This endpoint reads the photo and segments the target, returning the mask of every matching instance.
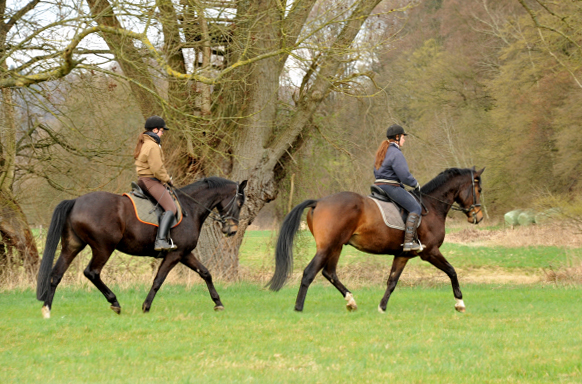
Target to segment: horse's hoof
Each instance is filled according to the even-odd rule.
[[[120,315],[121,311],[121,307],[117,306],[113,306],[113,305],[109,307],[117,314]]]
[[[346,308],[349,312],[356,311],[357,309],[357,305],[353,296],[350,292],[348,292],[345,297],[345,300],[349,302],[346,304]]]
[[[214,307],[214,311],[219,312],[224,310],[224,307],[221,305],[217,305]]]
[[[463,300],[459,299],[456,299],[455,309],[459,312],[464,313],[466,309],[464,304]]]
[[[151,310],[150,309],[149,307],[146,307],[145,303],[143,306],[142,304],[142,309],[143,313],[147,313]]]
[[[385,314],[385,310],[382,309],[380,305],[379,304],[378,309],[379,313],[384,314]]]
[[[45,305],[46,306],[43,306],[41,310],[43,317],[43,318],[48,319],[50,318],[50,311],[49,307]]]

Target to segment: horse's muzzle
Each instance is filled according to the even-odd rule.
[[[482,212],[482,210],[480,210],[476,212],[472,211],[467,215],[467,221],[470,223],[474,224],[478,224],[483,220],[484,216]]]
[[[233,222],[231,223],[225,223],[222,228],[222,233],[228,237],[230,237],[236,234],[238,230],[238,224],[237,224]]]

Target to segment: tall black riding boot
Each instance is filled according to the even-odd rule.
[[[420,218],[419,214],[410,213],[407,218],[405,230],[404,242],[403,251],[406,252],[413,251],[417,251],[421,249],[421,245],[414,241],[414,237],[416,232],[417,225]]]
[[[165,211],[160,219],[158,231],[156,238],[154,250],[159,251],[168,251],[173,250],[177,248],[177,246],[168,242],[168,235],[171,223],[173,219],[174,213],[170,211]]]

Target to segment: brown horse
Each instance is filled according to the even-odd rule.
[[[179,248],[164,254],[154,250],[154,243],[157,227],[140,222],[136,217],[132,203],[128,197],[105,192],[93,192],[72,200],[64,200],[55,208],[47,236],[45,248],[38,276],[37,299],[44,302],[42,313],[45,318],[49,318],[55,291],[65,272],[79,252],[89,245],[92,251],[92,257],[83,274],[100,290],[110,304],[113,311],[120,314],[121,308],[114,293],[104,284],[100,277],[101,271],[115,249],[130,255],[157,257],[163,258],[151,289],[142,307],[143,312],[148,312],[155,296],[168,274],[179,261],[199,274],[206,283],[211,297],[215,304],[215,310],[225,309],[214,287],[210,273],[191,252],[196,247],[202,225],[208,216],[222,223],[222,232],[229,237],[237,232],[240,210],[245,200],[244,191],[246,180],[239,184],[232,181],[216,177],[210,177],[176,190],[179,199],[185,214],[180,224],[171,230],[171,236]],[[53,269],[53,261],[60,238],[62,245],[61,253]],[[219,215],[212,211],[215,207]]]
[[[464,312],[465,308],[455,270],[444,257],[439,249],[445,238],[445,222],[447,214],[455,202],[461,207],[452,207],[462,211],[467,215],[469,222],[478,224],[483,218],[480,202],[481,184],[481,175],[484,169],[477,171],[473,169],[461,169],[453,168],[445,170],[423,187],[420,193],[424,207],[423,217],[417,233],[424,247],[420,252],[403,253],[402,248],[404,231],[386,226],[376,204],[369,198],[353,192],[342,192],[316,200],[307,200],[295,207],[286,217],[282,225],[276,248],[276,267],[274,275],[268,285],[271,290],[277,291],[281,288],[292,271],[293,256],[292,251],[294,236],[298,229],[303,209],[308,207],[307,220],[309,228],[315,239],[317,250],[315,256],[304,271],[295,306],[295,311],[302,311],[308,288],[320,270],[325,278],[338,289],[347,302],[347,310],[356,310],[357,306],[352,294],[339,280],[336,273],[336,268],[343,245],[348,244],[366,253],[395,255],[387,284],[387,289],[378,308],[381,313],[385,312],[388,301],[408,260],[414,257],[419,256],[447,274],[450,278],[456,303],[455,307],[457,311]]]

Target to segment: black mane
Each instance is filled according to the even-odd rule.
[[[219,177],[213,176],[211,177],[204,178],[186,186],[182,189],[196,190],[206,186],[210,189],[216,189],[232,184],[237,184],[230,180]]]
[[[439,174],[433,179],[426,184],[420,189],[423,194],[428,194],[432,192],[449,181],[451,178],[462,175],[468,175],[475,171],[471,169],[467,168],[463,169],[457,168],[448,168]]]

